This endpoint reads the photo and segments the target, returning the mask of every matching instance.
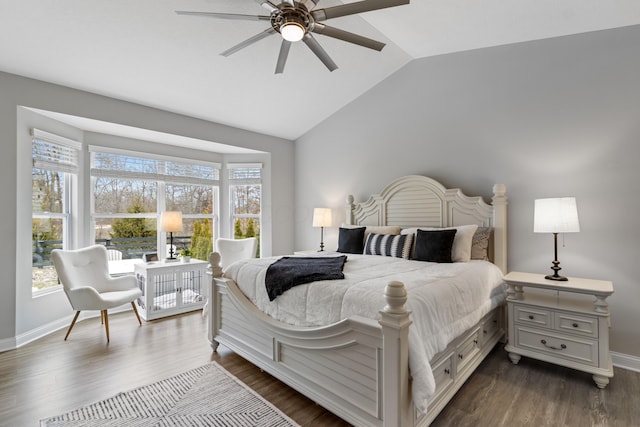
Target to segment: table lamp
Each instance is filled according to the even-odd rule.
[[[169,255],[168,260],[176,260],[173,242],[173,232],[182,231],[183,227],[182,218],[182,213],[179,211],[165,211],[161,213],[160,222],[160,230],[163,232],[168,232],[170,236],[170,240]]]
[[[321,232],[320,251],[324,251],[323,235],[323,231],[324,227],[330,227],[332,220],[331,209],[327,208],[314,208],[313,223],[313,227],[321,227]]]
[[[559,268],[557,241],[557,233],[579,232],[579,222],[575,197],[565,197],[563,198],[553,198],[539,199],[535,200],[534,211],[534,233],[553,233],[554,237],[554,260],[551,268],[554,272],[553,275],[548,275],[544,278],[550,280],[563,281],[569,280],[567,278],[558,274]]]

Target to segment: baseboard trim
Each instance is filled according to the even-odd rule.
[[[17,348],[16,347],[16,341],[15,336],[11,338],[1,339],[0,342],[0,353],[3,352]]]
[[[640,372],[640,357],[619,353],[615,352],[611,352],[612,361],[614,366],[620,368],[629,370],[637,372]]]
[[[3,352],[16,349],[59,330],[69,326],[73,317],[74,313],[73,313],[67,317],[62,318],[26,332],[15,337],[0,340],[0,353]],[[94,318],[100,315],[100,311],[82,311],[77,321],[82,321],[89,318]],[[109,314],[113,314],[132,309],[131,306],[128,304],[109,310]]]

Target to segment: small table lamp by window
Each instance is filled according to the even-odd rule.
[[[173,250],[173,232],[182,231],[183,227],[182,218],[182,213],[179,211],[166,211],[161,213],[160,222],[160,231],[169,233],[170,237],[169,257],[166,259],[171,260],[176,260],[175,254]]]
[[[332,220],[331,209],[327,208],[314,208],[313,223],[313,227],[321,227],[321,234],[320,251],[324,251],[323,235],[323,231],[324,227],[330,227]]]
[[[572,197],[567,197],[563,198],[559,198],[539,199],[535,200],[534,219],[534,232],[539,233],[553,233],[554,237],[554,259],[552,269],[555,273],[544,277],[547,279],[552,280],[565,281],[569,279],[559,275],[558,271],[562,269],[559,266],[557,246],[557,237],[558,233],[579,232],[579,223],[576,203],[576,199]]]

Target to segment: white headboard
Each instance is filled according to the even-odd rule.
[[[404,227],[443,227],[470,224],[493,228],[493,261],[505,274],[507,270],[507,201],[505,184],[497,184],[493,186],[492,205],[487,204],[480,196],[472,197],[467,196],[459,189],[446,189],[443,185],[431,178],[417,175],[411,175],[396,179],[385,187],[379,194],[371,195],[367,201],[355,204],[353,196],[349,196],[347,202],[346,223],[356,225],[394,225]]]

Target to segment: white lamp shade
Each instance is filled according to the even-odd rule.
[[[576,200],[574,197],[565,197],[563,198],[555,198],[539,199],[535,200],[534,217],[534,232],[539,233],[557,233],[580,232]]]
[[[313,227],[331,227],[332,218],[331,209],[327,208],[314,208],[313,223]]]
[[[161,213],[160,222],[160,231],[165,232],[175,232],[182,231],[183,227],[182,218],[182,213],[179,211],[166,211]]]

